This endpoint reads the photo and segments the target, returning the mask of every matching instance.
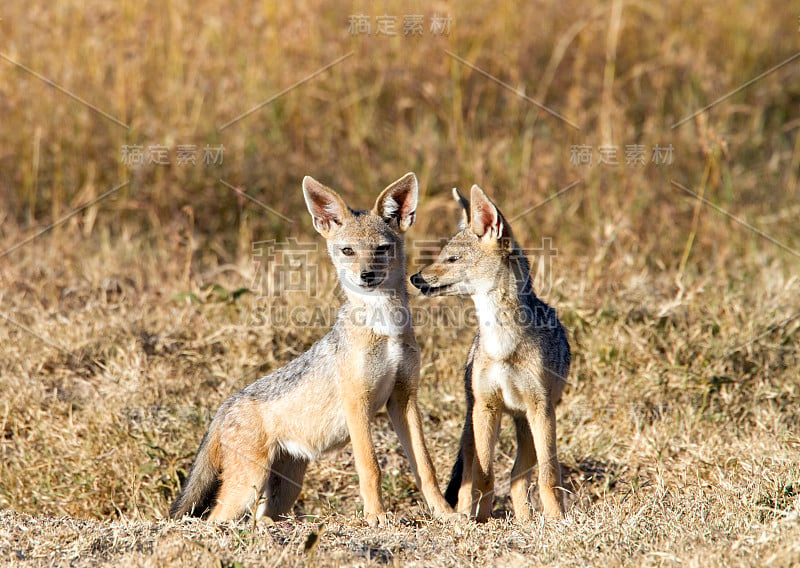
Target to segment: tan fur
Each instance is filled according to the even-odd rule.
[[[307,463],[351,441],[366,519],[373,525],[386,518],[381,496],[381,475],[370,428],[376,412],[385,405],[425,499],[436,515],[452,512],[442,496],[425,442],[417,402],[420,357],[410,318],[406,288],[403,232],[413,223],[417,200],[417,182],[414,174],[408,174],[383,190],[372,211],[351,211],[338,194],[308,176],[303,183],[304,195],[316,229],[326,238],[329,253],[347,297],[332,330],[295,361],[252,384],[225,401],[212,422],[183,491],[171,509],[171,516],[205,513],[197,508],[199,502],[210,508],[209,520],[231,520],[243,514],[261,496],[267,500],[256,511],[274,518],[287,514],[298,495]],[[216,471],[219,489],[214,500],[207,472]],[[205,451],[206,440],[218,441],[219,452]],[[206,473],[202,487],[198,471]]]
[[[412,277],[412,283],[427,295],[470,295],[474,301],[480,325],[468,357],[465,378],[467,412],[459,455],[446,496],[459,512],[469,513],[482,522],[490,516],[495,482],[492,463],[501,416],[505,412],[513,417],[517,434],[517,455],[511,474],[511,496],[517,518],[526,521],[532,516],[527,496],[531,471],[538,458],[540,495],[545,515],[560,517],[564,511],[560,485],[561,481],[556,449],[555,406],[559,400],[569,371],[570,354],[565,332],[552,309],[536,297],[531,286],[529,265],[502,214],[477,185],[472,187],[471,204],[456,191],[454,195],[463,208],[462,229],[445,245],[436,262]]]

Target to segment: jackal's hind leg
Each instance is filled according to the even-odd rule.
[[[221,484],[216,503],[209,516],[209,521],[221,521],[238,519],[255,502],[265,483],[270,469],[269,453],[266,449],[244,446],[235,447],[231,446],[223,447],[222,471],[220,475]]]
[[[271,467],[269,476],[264,487],[263,496],[267,499],[259,506],[256,516],[260,518],[265,515],[276,521],[290,512],[302,489],[302,485],[308,462],[306,460],[283,454],[274,460]]]
[[[453,477],[450,482],[454,489],[457,487],[457,503],[455,507],[457,512],[473,516],[476,512],[473,507],[472,498],[472,485],[473,465],[475,457],[475,444],[472,420],[472,409],[468,408],[465,422],[462,434],[460,448],[460,458],[462,462],[461,478],[457,479]]]

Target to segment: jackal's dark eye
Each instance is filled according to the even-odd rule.
[[[451,255],[453,256],[449,256],[446,260],[447,263],[452,263],[456,262],[461,259],[461,256],[459,255]]]
[[[355,253],[353,249],[349,247],[343,247],[341,250],[342,254],[346,256],[353,256]]]
[[[376,248],[376,254],[379,255],[384,256],[388,255],[391,250],[392,246],[391,244],[383,244],[385,245],[381,245]]]

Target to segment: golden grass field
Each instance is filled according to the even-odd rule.
[[[0,563],[18,566],[195,566],[478,565],[788,566],[800,564],[800,230],[800,57],[800,10],[786,1],[679,2],[521,3],[516,6],[460,2],[296,3],[124,2],[4,3],[0,11],[0,517]],[[537,274],[536,286],[567,326],[573,353],[572,373],[558,413],[558,449],[570,502],[566,520],[517,524],[511,515],[507,479],[514,450],[510,423],[502,425],[495,518],[485,525],[436,521],[427,514],[387,417],[380,414],[374,433],[383,472],[384,500],[394,515],[388,526],[370,529],[361,520],[355,470],[349,449],[311,466],[292,521],[212,525],[199,521],[168,522],[165,517],[212,415],[225,397],[305,350],[326,331],[326,319],[276,321],[276,309],[321,314],[341,301],[328,261],[320,251],[307,253],[319,276],[316,290],[277,290],[263,285],[262,268],[274,276],[260,241],[321,245],[302,201],[300,181],[307,173],[337,189],[355,207],[368,207],[381,188],[410,170],[422,183],[417,223],[408,233],[409,271],[420,265],[421,244],[449,236],[458,217],[448,191],[477,182],[498,202],[535,261],[546,237],[557,252]],[[469,299],[429,300],[413,296],[423,357],[421,398],[426,436],[443,486],[455,455],[464,413],[461,372],[473,331]],[[397,35],[351,35],[349,17],[366,14],[375,33],[380,15],[395,17]],[[169,164],[131,162],[130,148],[166,147]],[[404,15],[423,15],[422,35],[403,36]],[[449,35],[430,30],[434,16],[451,17]],[[197,148],[196,164],[178,162],[179,146]],[[224,149],[222,163],[204,163],[205,146]],[[644,147],[643,162],[625,163],[632,147]]]

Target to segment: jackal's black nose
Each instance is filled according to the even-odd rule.
[[[412,275],[410,279],[412,284],[413,285],[418,288],[421,289],[426,286],[427,286],[427,284],[422,277],[420,273],[414,273],[416,274]]]
[[[374,284],[377,280],[378,276],[377,272],[373,271],[363,271],[360,273],[360,277],[363,282],[368,285]]]

